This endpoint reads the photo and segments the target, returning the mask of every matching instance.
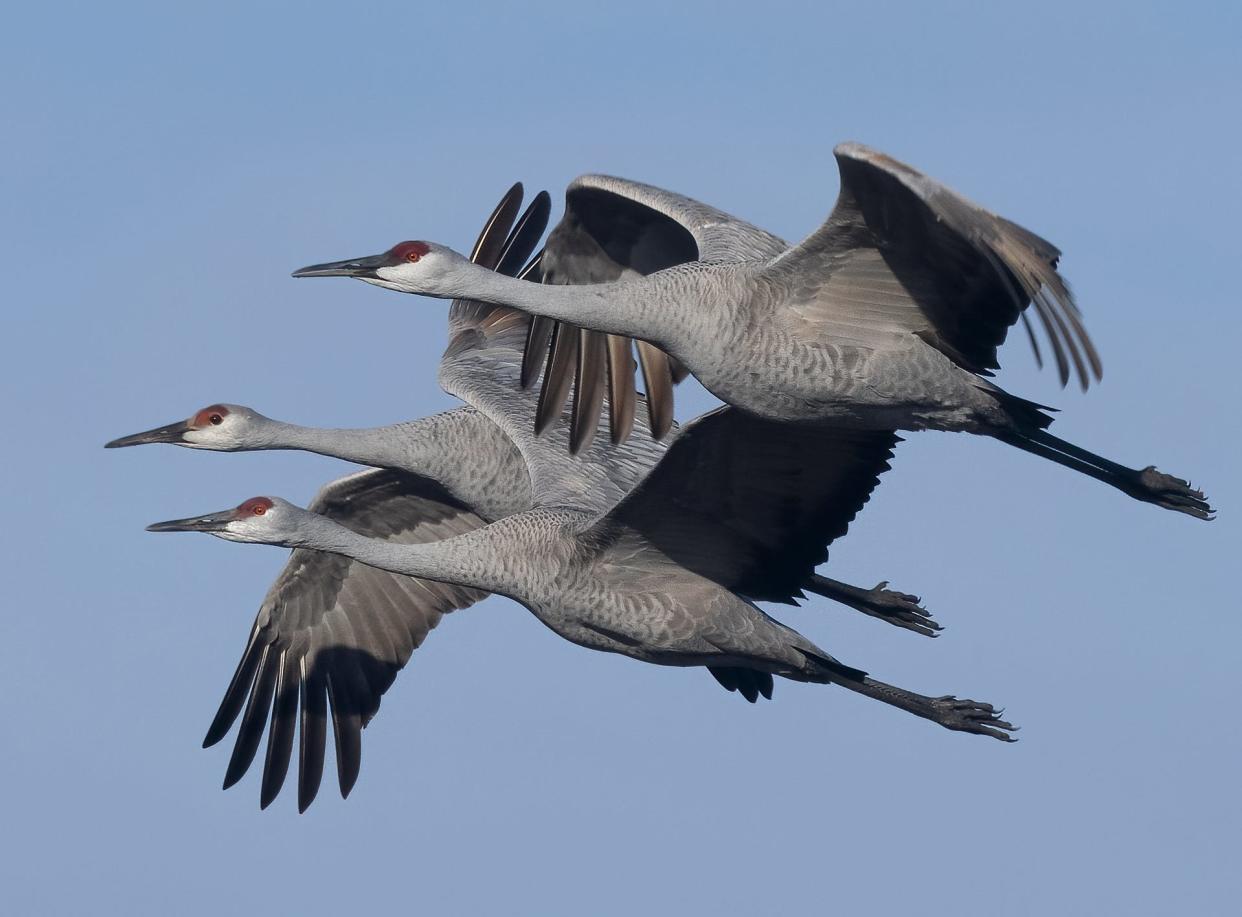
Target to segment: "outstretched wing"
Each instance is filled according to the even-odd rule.
[[[1060,253],[1052,244],[1019,226],[980,207],[945,186],[902,163],[859,144],[846,143],[834,149],[841,176],[841,191],[832,214],[815,233],[777,259],[768,270],[794,284],[806,319],[845,322],[855,319],[907,329],[923,338],[966,369],[985,375],[998,366],[996,351],[1021,316],[1038,362],[1042,365],[1040,349],[1024,310],[1032,304],[1050,343],[1063,386],[1069,380],[1071,363],[1083,389],[1103,374],[1100,359],[1083,326],[1071,292],[1056,268]]]
[[[639,276],[690,261],[768,260],[787,248],[781,239],[709,206],[668,191],[610,176],[588,175],[576,179],[567,189],[565,214],[549,236],[542,258],[542,282],[557,284],[595,284]],[[631,431],[635,409],[635,349],[646,389],[650,432],[659,440],[670,430],[673,418],[673,386],[685,378],[687,371],[651,343],[587,330],[537,316],[531,323],[523,361],[522,385],[529,388],[545,367],[535,430],[542,432],[558,420],[572,389],[570,448],[575,453],[592,441],[607,392],[612,443],[623,442]]]
[[[638,537],[677,563],[753,600],[793,602],[817,565],[826,561],[828,544],[843,535],[887,469],[899,436],[889,431],[859,430],[768,421],[725,406],[697,419],[682,429],[655,470],[596,525],[600,537]]]
[[[547,225],[551,208],[551,199],[546,191],[538,193],[524,212],[518,217],[524,192],[521,182],[514,184],[501,199],[484,225],[470,255],[472,262],[513,277],[530,260]],[[505,320],[525,315],[512,309],[465,299],[456,299],[449,305],[449,348],[467,346],[456,339],[464,333],[468,336],[483,322]]]
[[[318,792],[324,763],[327,713],[331,712],[341,794],[348,795],[359,773],[362,729],[378,711],[381,698],[414,651],[446,613],[473,604],[485,595],[479,591],[385,572],[337,555],[296,548],[262,603],[241,660],[203,743],[205,747],[221,741],[241,713],[241,723],[224,782],[226,788],[237,782],[250,767],[271,716],[261,790],[261,806],[266,807],[281,790],[292,756],[296,724],[300,721],[298,807],[303,812]],[[482,527],[486,522],[451,497],[438,483],[417,475],[385,469],[370,469],[333,481],[321,490],[309,508],[365,536],[406,544],[443,540]]]
[[[519,386],[523,349],[527,341],[531,317],[512,308],[456,299],[449,310],[449,344],[440,362],[439,379],[443,389],[479,410],[511,439],[521,453],[529,471],[534,505],[571,504],[584,509],[594,507],[602,512],[631,490],[663,453],[665,447],[647,437],[610,449],[592,444],[571,455],[568,427],[561,423],[540,438],[533,432],[543,398]],[[515,186],[498,207],[475,248],[475,260],[500,272],[539,282],[542,255],[520,268],[535,247],[546,223],[551,202],[545,192],[537,196],[523,216],[513,223],[521,197],[521,186]],[[633,421],[646,433],[646,421],[637,419]]]

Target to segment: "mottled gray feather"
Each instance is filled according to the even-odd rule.
[[[647,274],[690,261],[765,260],[786,249],[786,243],[768,233],[700,202],[651,186],[608,176],[588,175],[576,179],[567,189],[565,214],[549,236],[544,252],[543,283],[579,285],[601,283]],[[589,396],[603,387],[607,376],[612,402],[621,402],[610,428],[614,444],[623,441],[629,431],[624,421],[629,397],[617,394],[623,385],[633,393],[634,378],[629,339],[612,335],[605,362],[548,358],[543,384],[547,408],[539,414],[541,432],[554,420],[570,390],[586,389]],[[685,369],[649,343],[639,342],[639,360],[647,393],[649,431],[658,440],[668,433],[674,413],[673,386],[687,377]],[[535,369],[556,323],[540,318],[533,324],[524,359],[523,385],[534,382]],[[571,437],[571,447],[582,448],[596,429],[585,425],[584,409],[573,414],[579,432]],[[595,403],[578,396],[576,405]]]
[[[779,258],[770,270],[773,276],[799,279],[805,286],[794,293],[805,320],[830,326],[860,325],[905,329],[923,338],[964,368],[984,375],[998,367],[997,351],[1010,330],[1031,304],[1047,334],[1063,385],[1068,381],[1071,361],[1083,389],[1103,372],[1099,357],[1084,328],[1069,288],[1055,268],[1061,253],[1044,239],[976,205],[949,188],[891,157],[858,144],[842,144],[835,149],[842,183],[836,207],[821,228]]]

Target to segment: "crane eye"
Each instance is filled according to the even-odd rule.
[[[238,506],[234,514],[234,518],[242,518],[246,515],[261,516],[265,514],[274,504],[268,497],[254,497],[244,502]]]
[[[220,425],[230,412],[226,406],[221,404],[212,404],[195,413],[191,421],[191,426],[198,429],[208,425]]]
[[[402,260],[412,263],[417,262],[424,256],[430,252],[431,248],[427,243],[419,241],[408,241],[397,244],[390,251],[390,257],[396,260]]]

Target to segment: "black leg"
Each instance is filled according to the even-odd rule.
[[[859,680],[834,676],[831,682],[852,691],[893,706],[937,723],[947,729],[989,736],[1005,742],[1017,741],[1011,734],[1017,727],[1000,718],[1004,711],[995,709],[991,704],[951,696],[929,697],[905,690],[865,676]]]
[[[996,434],[997,438],[1026,451],[1102,481],[1138,500],[1207,520],[1212,519],[1214,513],[1201,491],[1194,489],[1185,481],[1163,473],[1151,466],[1143,469],[1133,469],[1107,459],[1043,431],[1030,433],[1009,432]]]
[[[841,603],[862,613],[925,636],[936,637],[942,628],[920,604],[920,597],[887,589],[887,581],[880,583],[872,589],[865,589],[814,574],[803,588]]]

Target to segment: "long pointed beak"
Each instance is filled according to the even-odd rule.
[[[115,439],[105,444],[104,448],[119,448],[146,444],[165,443],[177,444],[184,442],[184,434],[188,432],[190,428],[189,422],[185,420]]]
[[[386,263],[386,255],[374,255],[365,257],[308,266],[294,271],[292,276],[296,278],[311,277],[325,277],[340,276],[360,278],[375,277],[375,270]]]
[[[223,531],[226,527],[235,517],[235,511],[230,509],[200,516],[155,523],[146,527],[146,531],[153,532],[205,532],[209,533]]]

